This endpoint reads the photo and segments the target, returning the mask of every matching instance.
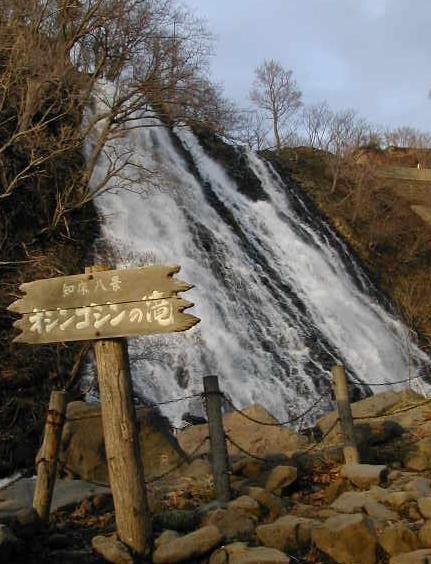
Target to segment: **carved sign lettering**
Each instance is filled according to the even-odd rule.
[[[9,306],[9,310],[23,314],[22,318],[15,322],[15,327],[23,332],[14,339],[15,342],[36,343],[47,343],[145,335],[170,332],[185,331],[199,322],[198,318],[183,312],[193,304],[177,297],[177,293],[191,289],[191,285],[172,278],[173,274],[179,271],[178,266],[166,267],[152,266],[133,270],[96,272],[88,274],[41,280],[24,284],[19,288],[27,294]]]

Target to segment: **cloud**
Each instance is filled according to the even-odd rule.
[[[276,58],[285,66],[293,69],[307,101],[317,102],[325,98],[336,108],[355,107],[366,117],[374,121],[392,125],[407,124],[430,130],[431,101],[426,97],[431,84],[431,66],[428,61],[431,50],[431,12],[429,0],[415,0],[414,4],[401,0],[254,0],[187,0],[198,15],[206,16],[210,27],[218,37],[217,53],[212,64],[216,79],[224,83],[227,94],[243,105],[248,104],[247,95],[255,67],[265,58]]]

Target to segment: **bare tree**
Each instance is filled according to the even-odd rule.
[[[281,64],[274,60],[266,60],[260,66],[255,69],[255,79],[250,94],[250,98],[255,105],[266,113],[272,121],[275,143],[278,150],[282,147],[282,134],[281,130],[291,116],[298,110],[302,103],[301,100],[302,94],[298,87],[296,82],[293,77],[293,71],[284,69]]]
[[[323,150],[328,150],[331,137],[331,130],[334,117],[334,113],[330,108],[327,102],[325,100],[324,102],[317,104],[304,107],[302,114],[302,125],[306,135],[306,140],[307,144],[315,148]]]
[[[409,126],[403,126],[393,129],[387,129],[384,134],[385,141],[388,146],[393,146],[397,147],[410,148],[425,149],[431,147],[431,135]]]
[[[202,105],[206,107],[206,120],[214,124],[228,123],[234,112],[219,90],[205,78],[211,38],[201,22],[179,7],[175,0],[9,0],[0,0],[0,199],[8,198],[17,190],[30,185],[37,185],[38,179],[52,175],[59,158],[68,160],[86,144],[86,165],[71,176],[68,185],[59,186],[52,221],[54,228],[69,213],[112,186],[127,187],[126,171],[131,171],[131,180],[152,174],[134,160],[132,149],[112,150],[113,141],[135,127],[161,125],[148,110],[151,105],[168,123],[194,118],[203,118]],[[104,158],[107,164],[106,175],[89,185],[99,158]],[[83,111],[92,105],[97,108],[84,122],[82,128],[77,127]],[[105,95],[98,82],[101,78],[109,81],[109,96]]]
[[[268,137],[269,129],[266,118],[261,112],[255,111],[245,111],[241,116],[240,122],[238,127],[238,131],[236,138],[247,145],[250,149],[260,151],[269,146]]]

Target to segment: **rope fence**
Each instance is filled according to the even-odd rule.
[[[431,404],[431,397],[415,401],[396,409],[388,410],[378,415],[352,415],[348,387],[354,385],[388,387],[408,383],[420,379],[426,380],[423,376],[417,375],[404,379],[391,382],[363,382],[352,375],[348,381],[343,366],[336,366],[332,369],[333,383],[328,382],[326,390],[320,392],[317,398],[300,413],[282,421],[271,420],[263,421],[247,413],[243,408],[239,408],[228,395],[219,389],[217,376],[204,376],[204,391],[141,406],[145,409],[150,410],[198,398],[202,400],[206,408],[207,419],[201,420],[208,425],[208,432],[195,447],[170,468],[160,474],[145,480],[146,485],[154,484],[173,474],[196,457],[206,442],[211,442],[206,452],[212,465],[214,484],[217,499],[226,500],[230,498],[230,486],[228,476],[230,475],[227,443],[246,456],[267,464],[271,464],[271,458],[251,452],[232,436],[232,431],[226,432],[223,423],[223,405],[226,413],[236,413],[249,422],[266,428],[283,428],[287,425],[297,423],[303,424],[304,419],[318,413],[322,414],[321,405],[324,401],[332,401],[335,394],[337,414],[328,429],[316,440],[306,448],[299,449],[298,456],[304,456],[322,447],[326,438],[338,425],[342,436],[345,462],[360,462],[354,431],[354,422],[386,418],[407,412]],[[79,417],[66,417],[66,404],[62,413],[60,409],[53,409],[50,404],[45,432],[49,428],[61,434],[63,423],[101,417],[100,411]],[[36,465],[38,472],[41,467],[49,468],[55,464],[58,456],[44,452],[42,447]],[[193,422],[182,427],[169,426],[171,430],[182,431],[187,427],[194,426]],[[62,469],[77,475],[74,470],[63,463]],[[94,480],[86,480],[94,485],[103,486],[108,485]],[[52,394],[64,394],[57,391]]]

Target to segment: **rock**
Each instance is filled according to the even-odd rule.
[[[406,453],[403,459],[404,466],[410,470],[423,471],[431,468],[431,438],[427,437],[422,439],[413,445],[409,445]]]
[[[422,547],[430,547],[431,549],[431,521],[427,521],[424,526],[420,529],[418,534]]]
[[[356,440],[358,445],[366,448],[371,446],[380,445],[393,440],[401,436],[405,431],[405,429],[399,422],[384,418],[382,419],[370,419],[366,422],[357,422],[354,426]]]
[[[316,506],[302,503],[296,501],[290,509],[288,513],[296,516],[308,518],[314,518],[316,514]]]
[[[356,486],[361,489],[368,489],[373,485],[378,485],[387,482],[388,472],[388,467],[381,465],[357,464],[347,464],[341,467],[341,476],[346,478]]]
[[[69,477],[105,483],[109,483],[104,444],[100,410],[100,406],[79,401],[68,403],[65,424],[62,435],[59,458],[59,464],[65,475]],[[157,476],[186,460],[186,456],[179,446],[175,438],[170,432],[168,422],[156,410],[147,408],[137,408],[137,413],[141,451],[143,455],[146,479]]]
[[[408,401],[413,401],[423,399],[423,397],[410,390],[398,392],[390,391],[378,394],[351,404],[353,417],[373,417],[379,415],[383,415],[389,412],[399,404]],[[384,426],[387,420],[383,419],[379,421],[371,420],[362,420],[358,427],[369,426],[370,431],[368,436],[367,441],[375,434],[385,433]],[[335,411],[318,420],[316,425],[324,435],[335,422],[339,412]],[[341,442],[341,431],[338,423],[325,440],[329,443]],[[378,427],[378,431],[373,433],[374,427]],[[392,422],[395,416],[388,416]],[[363,429],[360,433],[364,433]]]
[[[399,517],[397,513],[389,509],[382,504],[376,501],[371,500],[364,503],[364,509],[368,516],[374,519],[385,521],[398,521]]]
[[[271,522],[279,516],[284,510],[283,505],[280,498],[262,488],[258,487],[250,487],[247,491],[248,495],[257,501],[267,512],[266,516],[266,520]]]
[[[178,562],[186,561],[191,559],[200,557],[208,553],[222,542],[223,536],[216,526],[206,526],[184,536],[174,539],[169,542],[163,543],[157,547],[153,554],[153,562],[157,564],[172,564]]]
[[[98,493],[111,493],[108,487],[99,486],[80,480],[63,480],[57,479],[55,485],[53,499],[51,505],[51,511],[78,505],[83,500]],[[23,478],[0,491],[0,520],[9,517],[15,518],[18,510],[32,508],[32,503],[35,484],[35,480],[31,478]]]
[[[393,508],[399,509],[405,504],[410,501],[415,499],[415,495],[411,492],[402,491],[393,492],[388,494],[385,501]]]
[[[168,529],[183,532],[189,532],[193,530],[198,526],[199,518],[195,511],[187,510],[171,509],[171,510],[155,513],[153,516],[153,526],[158,529]]]
[[[209,564],[288,564],[292,561],[286,555],[276,549],[259,547],[253,548],[248,547],[245,543],[238,542],[236,543],[230,544],[221,548],[211,555],[209,562]]]
[[[156,548],[162,545],[163,544],[170,542],[180,537],[179,533],[177,531],[171,530],[166,530],[155,540],[154,544]]]
[[[371,487],[368,492],[369,497],[376,501],[383,503],[387,503],[387,498],[390,493],[390,490],[383,488],[379,486],[371,486]]]
[[[379,537],[379,543],[386,552],[391,556],[415,550],[419,548],[420,544],[418,539],[414,532],[410,530],[407,526],[402,523],[398,523],[384,529],[384,530]]]
[[[278,494],[282,492],[283,489],[289,486],[296,481],[297,477],[297,468],[292,466],[277,466],[271,470],[266,481],[265,488],[267,491]]]
[[[311,535],[311,526],[313,521],[310,519],[288,515],[280,518],[271,524],[261,525],[256,528],[256,535],[260,543],[267,547],[271,547],[283,551],[295,551],[304,547],[310,543]]]
[[[330,504],[334,502],[341,494],[350,489],[350,484],[345,478],[339,478],[327,486],[323,492],[323,496],[326,504]]]
[[[417,500],[419,512],[426,519],[431,519],[431,496],[424,496],[426,497],[422,497]]]
[[[405,489],[414,493],[418,497],[422,496],[431,495],[431,480],[424,478],[416,478],[406,483]]]
[[[431,549],[422,549],[411,552],[401,554],[390,558],[389,564],[431,564]]]
[[[330,508],[322,508],[324,509],[319,509],[315,512],[314,516],[320,519],[327,519],[338,515],[338,512]]]
[[[248,479],[235,476],[234,475],[230,481],[230,487],[232,495],[236,497],[247,494],[246,493],[246,491],[250,484]]]
[[[232,473],[243,476],[250,479],[255,478],[259,478],[266,469],[267,465],[264,461],[254,459],[247,457],[236,462],[232,467]]]
[[[370,500],[370,497],[367,492],[345,492],[332,503],[330,507],[335,510],[341,513],[356,513],[361,511],[364,507],[366,502]]]
[[[256,518],[239,513],[234,510],[228,510],[218,509],[207,515],[203,522],[204,525],[209,525],[216,526],[224,536],[227,541],[236,540],[250,540],[254,535],[256,523],[255,524]]]
[[[260,516],[260,508],[259,504],[256,500],[251,497],[247,495],[244,495],[232,501],[228,505],[228,511],[234,511],[243,515],[256,518]]]
[[[212,470],[209,461],[202,459],[198,458],[194,460],[189,464],[185,467],[182,473],[185,476],[190,477],[196,479],[203,479],[209,476],[212,476]]]
[[[320,525],[313,526],[312,531],[312,540],[320,550],[331,557],[335,562],[345,564],[376,564],[376,553],[377,541],[375,533],[370,520],[362,514],[353,514],[351,515],[340,515],[330,518]]]
[[[401,477],[401,472],[398,470],[391,470],[389,473],[388,478],[388,482],[391,483],[397,480]]]
[[[228,503],[223,501],[214,500],[212,501],[200,506],[195,512],[200,523],[211,513],[218,509],[227,509]]]
[[[249,420],[237,412],[231,412],[223,416],[223,425],[226,433],[245,450],[260,457],[264,457],[281,454],[289,454],[302,448],[308,444],[307,438],[284,427],[260,425]],[[178,433],[177,438],[181,448],[190,453],[208,434],[208,425],[194,425],[187,428]],[[246,408],[241,412],[259,421],[270,423],[277,423],[276,419],[260,405],[256,404]],[[228,445],[229,454],[242,456],[242,452],[231,444]],[[199,452],[200,454],[209,452],[209,445],[208,440]]]
[[[108,537],[106,536],[99,535],[93,538],[91,542],[93,550],[107,561],[116,564],[133,564],[133,559],[129,551],[125,545],[117,539],[115,534]]]
[[[17,538],[9,528],[5,524],[0,524],[0,562],[8,563],[17,549],[19,542]]]
[[[417,503],[414,501],[410,501],[412,502],[408,502],[407,506],[403,509],[403,511],[407,510],[406,511],[408,517],[411,521],[415,521],[422,520],[422,517],[418,509]]]

